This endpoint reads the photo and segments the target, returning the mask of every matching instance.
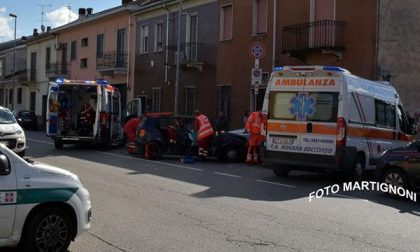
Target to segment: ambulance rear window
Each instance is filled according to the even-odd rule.
[[[298,121],[330,122],[337,122],[338,102],[338,92],[273,92],[270,96],[270,119],[274,119]]]

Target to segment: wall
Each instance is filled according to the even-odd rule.
[[[403,104],[406,110],[410,112],[412,115],[416,112],[420,112],[420,103],[418,97],[420,91],[420,87],[417,83],[420,77],[420,49],[419,45],[420,37],[420,28],[418,24],[418,14],[420,11],[420,2],[413,0],[399,1],[381,0],[380,13],[380,22],[378,50],[378,69],[380,75],[390,74],[391,78],[391,84],[395,86],[400,95]]]

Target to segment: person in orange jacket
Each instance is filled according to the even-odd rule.
[[[255,111],[250,114],[247,120],[246,125],[246,131],[250,134],[249,137],[248,141],[249,145],[248,150],[246,161],[248,163],[256,163],[260,162],[259,155],[258,157],[259,146],[261,142],[262,140],[263,142],[263,136],[261,135],[261,131],[262,115],[260,111]]]
[[[138,116],[140,117],[135,117],[130,119],[124,126],[124,132],[127,137],[127,140],[129,145],[128,147],[129,153],[135,153],[136,151],[136,143],[135,145],[136,133],[137,129],[142,119],[142,116]]]
[[[197,142],[198,148],[198,153],[199,157],[204,158],[208,157],[208,152],[214,133],[213,127],[212,126],[208,118],[198,110],[195,110],[194,113],[196,117]]]

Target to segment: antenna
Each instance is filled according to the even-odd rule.
[[[44,22],[43,24],[44,20],[44,14],[45,16],[44,8],[47,7],[52,7],[52,5],[50,4],[38,4],[36,5],[41,7],[41,29],[43,33],[45,29]]]
[[[68,8],[68,18],[67,23],[69,23],[71,19],[71,6],[69,3],[68,5],[66,5],[67,10]]]

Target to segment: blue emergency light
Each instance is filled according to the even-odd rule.
[[[107,81],[103,79],[100,79],[96,81],[98,85],[99,84],[102,85],[106,85],[109,83]]]
[[[57,78],[55,82],[58,84],[63,84],[64,83],[64,79],[62,78]]]
[[[328,71],[344,72],[346,71],[346,70],[340,67],[334,66],[325,66],[324,65],[323,70]]]
[[[280,71],[283,70],[283,67],[281,66],[277,67],[276,67],[272,70],[276,71]]]

